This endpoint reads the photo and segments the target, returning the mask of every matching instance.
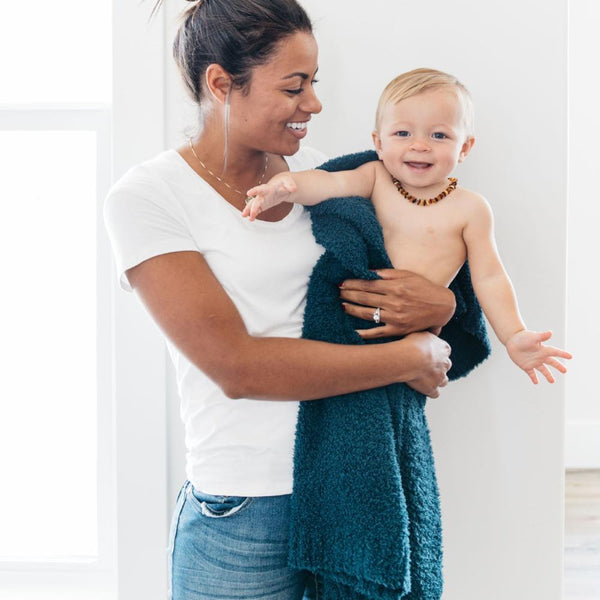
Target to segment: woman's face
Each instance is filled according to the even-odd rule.
[[[284,155],[292,155],[299,149],[300,141],[307,134],[307,125],[312,115],[320,112],[322,107],[313,89],[317,69],[318,51],[316,42],[311,33],[298,32],[283,39],[278,45],[270,61],[253,69],[251,81],[247,90],[236,89],[231,92],[230,109],[229,142],[244,147]]]

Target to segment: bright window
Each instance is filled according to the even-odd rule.
[[[152,1],[99,0],[86,4],[72,0],[30,0],[23,2],[0,1],[0,51],[3,58],[0,91],[0,185],[1,198],[0,243],[3,290],[0,296],[2,387],[0,391],[0,599],[19,600],[161,600],[166,594],[168,528],[165,407],[165,350],[163,340],[135,297],[118,289],[111,250],[102,219],[102,206],[110,185],[131,167],[165,149],[165,54],[166,15],[170,3],[149,23]],[[172,6],[172,22],[181,7]]]
[[[0,405],[0,469],[5,490],[0,501],[0,558],[14,560],[67,560],[97,557],[97,503],[96,282],[96,131],[0,131],[0,163],[3,167],[0,194],[4,200],[3,217],[0,221],[0,268],[6,285],[0,300],[0,323],[4,352],[3,401]]]
[[[100,233],[102,225],[102,203],[110,184],[111,163],[110,132],[112,100],[112,1],[102,0],[86,4],[73,0],[0,2],[0,52],[3,58],[0,91],[0,148],[2,215],[0,222],[0,269],[4,283],[0,301],[2,383],[0,409],[0,472],[3,478],[0,499],[0,597],[15,600],[95,600],[109,597],[114,587],[114,554],[115,540],[113,422],[111,398],[110,303],[107,299],[110,267],[107,243]]]

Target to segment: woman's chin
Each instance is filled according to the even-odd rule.
[[[300,139],[293,139],[291,140],[286,140],[286,143],[281,145],[281,149],[277,152],[273,152],[276,154],[279,154],[283,156],[289,156],[293,155],[299,151],[300,145]]]

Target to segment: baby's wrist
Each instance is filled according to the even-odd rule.
[[[505,336],[503,343],[506,346],[517,336],[528,330],[523,326],[518,329],[513,330],[512,332]]]

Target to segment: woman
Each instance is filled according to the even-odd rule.
[[[241,216],[246,190],[282,171],[312,168],[324,160],[321,154],[299,147],[311,116],[322,110],[313,88],[317,67],[317,47],[307,15],[294,0],[206,0],[192,3],[185,13],[173,49],[188,90],[200,108],[198,134],[177,150],[169,150],[128,172],[111,190],[105,206],[105,217],[123,287],[136,292],[164,333],[176,369],[186,433],[188,479],[178,498],[171,531],[172,599],[181,600],[225,598],[302,599],[307,574],[286,567],[294,434],[299,400],[311,400],[401,382],[435,398],[450,366],[448,344],[426,330],[440,329],[454,313],[453,293],[409,273],[383,270],[384,281],[346,281],[340,294],[350,315],[370,320],[377,306],[385,324],[376,335],[410,334],[399,341],[363,346],[346,346],[299,339],[308,278],[322,250],[314,240],[308,215],[302,207],[284,204],[262,214],[260,222],[248,223]],[[374,337],[375,333],[365,330],[362,337]]]

